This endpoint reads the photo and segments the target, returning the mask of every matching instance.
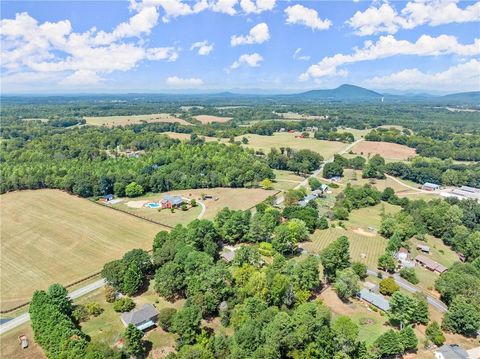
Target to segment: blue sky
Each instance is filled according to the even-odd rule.
[[[443,0],[412,0],[408,2],[361,1],[198,0],[194,1],[171,0],[91,1],[1,1],[1,93],[122,92],[175,92],[261,89],[276,92],[335,87],[343,83],[350,83],[378,90],[449,92],[480,90],[480,2]]]

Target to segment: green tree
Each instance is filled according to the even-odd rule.
[[[368,276],[366,264],[359,262],[352,262],[351,266],[353,270],[358,276],[361,279],[359,280],[364,280]]]
[[[406,326],[406,327],[402,329],[399,333],[399,338],[405,351],[416,351],[418,346],[418,339],[416,336],[414,331],[411,326]]]
[[[140,269],[136,263],[132,263],[127,269],[124,275],[122,288],[122,292],[127,295],[131,296],[137,293],[143,284],[144,276]]]
[[[378,258],[378,268],[380,268],[380,269],[388,272],[393,273],[395,269],[395,263],[394,259],[391,254],[387,253],[385,253]]]
[[[403,267],[399,272],[400,276],[405,279],[409,282],[415,285],[419,283],[419,281],[416,275],[414,268],[409,268]]]
[[[169,332],[171,328],[172,324],[173,318],[177,312],[178,311],[174,308],[164,308],[159,311],[158,318],[158,322],[160,327],[165,331]]]
[[[378,355],[380,357],[392,356],[396,355],[401,354],[404,350],[402,343],[397,332],[391,329],[390,329],[375,340],[374,345],[373,343],[374,350]]]
[[[322,230],[327,229],[328,229],[329,225],[328,224],[327,218],[325,216],[321,216],[319,219],[318,224],[318,229]]]
[[[135,327],[133,324],[129,324],[126,329],[124,334],[125,342],[125,348],[128,353],[136,357],[141,355],[145,351],[142,338],[143,338],[143,332]]]
[[[399,286],[396,283],[394,278],[393,277],[389,277],[381,280],[379,286],[380,293],[384,294],[385,295],[391,295],[399,290]]]
[[[360,279],[352,268],[347,268],[337,272],[334,287],[339,297],[344,300],[349,298],[353,296],[360,291],[359,283]]]
[[[268,178],[264,178],[260,183],[261,187],[265,190],[267,190],[272,189],[273,185],[272,181]]]
[[[337,350],[342,352],[350,356],[355,350],[357,346],[357,342],[358,338],[359,330],[358,326],[347,316],[339,316],[332,324],[332,330],[335,337],[335,341]]]
[[[432,323],[428,325],[425,332],[428,339],[434,343],[435,345],[440,346],[445,342],[445,337],[441,329],[439,324],[435,321],[432,322]]]
[[[71,300],[68,296],[68,291],[61,284],[55,283],[48,288],[47,292],[51,299],[53,304],[57,306],[60,311],[65,314],[69,315],[73,312],[73,308]]]
[[[321,182],[315,177],[309,177],[308,179],[308,183],[312,191],[319,189],[321,186]]]
[[[176,296],[181,294],[185,285],[184,283],[185,279],[185,274],[182,265],[175,262],[168,262],[162,267],[161,267],[156,271],[154,289],[160,296],[164,297],[168,300],[173,300]]]
[[[201,320],[201,312],[199,308],[193,305],[188,305],[179,310],[173,317],[171,327],[171,331],[179,335],[181,344],[194,344],[196,336],[198,334]]]
[[[410,324],[414,324],[416,321],[417,302],[415,298],[398,291],[394,292],[390,301],[390,306],[389,317],[392,322],[398,323],[402,326],[406,326]]]
[[[122,297],[114,302],[113,305],[113,309],[117,312],[126,312],[131,311],[134,307],[135,309],[135,303],[131,298],[127,297]]]
[[[320,254],[320,260],[324,269],[324,274],[328,281],[334,281],[337,272],[350,266],[349,242],[347,236],[342,236],[327,246]]]
[[[444,316],[442,326],[446,330],[451,331],[451,332],[473,337],[477,335],[478,330],[480,330],[480,309],[473,304],[466,298],[462,296],[456,296]]]
[[[125,189],[125,195],[128,197],[136,197],[141,196],[144,192],[144,188],[140,185],[135,182],[131,182],[133,183],[128,184]]]
[[[295,218],[278,226],[275,230],[275,234],[272,243],[273,248],[278,252],[282,254],[286,254],[293,253],[297,247],[297,243],[306,240],[308,237],[308,231],[305,223],[301,220]]]
[[[121,289],[123,282],[124,275],[126,268],[125,263],[121,260],[115,260],[105,264],[102,270],[101,275],[106,281],[109,284],[116,289]]]
[[[322,172],[323,177],[328,179],[334,177],[339,177],[343,176],[343,167],[339,164],[335,162],[329,162],[324,165],[323,170],[323,174]]]

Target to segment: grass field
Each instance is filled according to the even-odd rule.
[[[300,182],[304,180],[304,177],[300,176],[297,175],[289,171],[279,170],[274,170],[275,176],[275,180],[273,186],[274,189],[279,190],[285,190],[291,189],[297,186]]]
[[[231,120],[233,118],[229,117],[222,117],[210,115],[198,115],[193,117],[202,123],[202,124],[206,124],[215,122],[220,123],[225,123]]]
[[[332,158],[334,154],[340,151],[348,145],[341,142],[317,140],[313,138],[294,138],[299,133],[289,133],[285,132],[281,133],[276,132],[271,136],[265,136],[250,134],[243,136],[238,136],[236,140],[241,141],[242,137],[246,137],[249,141],[246,147],[258,150],[262,150],[266,153],[270,152],[271,148],[289,147],[297,150],[304,149],[309,149],[319,153],[326,159]]]
[[[402,145],[394,143],[381,142],[369,141],[363,141],[354,147],[352,150],[353,153],[369,157],[378,154],[386,159],[397,160],[405,160],[416,155],[415,149]]]
[[[165,132],[161,134],[163,134],[169,136],[170,138],[182,140],[190,140],[191,134],[186,133],[166,132]],[[214,137],[200,136],[201,138],[205,139],[206,142],[219,142],[222,141]],[[224,140],[225,142],[227,141],[225,140]]]
[[[1,208],[1,275],[1,309],[5,310],[29,300],[34,290],[44,288],[55,282],[59,282],[65,285],[87,276],[100,270],[105,262],[120,257],[127,251],[134,248],[149,248],[156,233],[164,227],[149,223],[131,216],[99,206],[88,201],[57,190],[39,190],[8,193],[0,196]]]
[[[123,126],[127,125],[143,123],[143,122],[156,123],[163,122],[168,123],[172,123],[176,122],[185,125],[191,125],[190,123],[182,119],[177,118],[169,114],[161,113],[159,114],[140,115],[122,116],[116,116],[94,117],[85,117],[86,122],[90,125],[111,127],[118,126]]]

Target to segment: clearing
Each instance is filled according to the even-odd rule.
[[[249,140],[248,144],[243,146],[257,150],[262,150],[265,154],[269,153],[271,148],[289,147],[296,150],[307,149],[317,152],[327,159],[331,158],[334,154],[339,152],[349,144],[335,141],[325,141],[312,138],[295,138],[295,136],[299,136],[300,133],[277,132],[270,136],[265,136],[253,134],[248,134],[243,136],[239,136],[234,139],[237,141],[241,141],[244,136]]]
[[[190,140],[191,134],[189,133],[185,133],[167,132],[166,132],[161,133],[173,139],[186,140]],[[198,136],[201,138],[205,139],[206,142],[220,142],[223,140],[214,137],[202,136]]]
[[[202,202],[206,208],[203,219],[212,219],[219,211],[225,207],[237,210],[245,210],[253,207],[264,200],[268,197],[277,193],[275,190],[271,190],[240,188],[202,188],[198,189],[190,189],[151,194],[133,199],[124,199],[122,202],[107,206],[118,208],[133,214],[145,217],[170,226],[174,226],[177,224],[187,224],[191,221],[197,218],[201,211],[201,206],[190,208],[187,212],[177,208],[173,214],[170,210],[160,210],[142,207],[144,203],[159,201],[167,194],[182,196],[187,203],[192,199]],[[202,200],[202,194],[210,195],[213,198]]]
[[[0,196],[1,206],[1,270],[1,309],[5,310],[29,301],[34,290],[44,288],[56,282],[66,285],[95,273],[101,269],[106,262],[122,256],[127,251],[134,248],[150,248],[154,235],[164,227],[115,211],[109,210],[93,203],[58,190],[37,190],[31,191],[12,192]]]
[[[172,123],[176,122],[183,125],[190,125],[192,124],[182,119],[176,117],[170,114],[162,113],[157,114],[141,115],[119,116],[91,117],[85,117],[86,122],[90,125],[111,127],[118,126],[122,126],[134,124],[147,123]]]
[[[378,154],[386,159],[395,160],[406,160],[416,155],[416,150],[412,148],[402,145],[394,143],[381,142],[369,141],[362,141],[352,149],[352,152],[356,154],[368,157]]]
[[[211,115],[198,115],[193,117],[202,123],[202,124],[206,124],[215,122],[220,123],[225,123],[231,120],[233,118],[229,117],[222,117]]]

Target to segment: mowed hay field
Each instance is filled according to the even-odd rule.
[[[124,126],[133,124],[137,124],[145,122],[152,123],[172,123],[176,122],[183,125],[191,125],[190,123],[182,119],[177,118],[169,114],[163,113],[158,114],[141,115],[121,116],[116,116],[94,117],[85,117],[86,122],[90,125],[111,127],[118,126]]]
[[[352,149],[352,152],[358,155],[368,156],[372,156],[378,154],[386,159],[397,160],[406,160],[416,155],[416,150],[412,148],[403,145],[392,143],[383,142],[367,141],[362,141]]]
[[[317,140],[313,138],[294,138],[300,134],[298,133],[291,133],[284,132],[280,133],[275,133],[271,136],[266,136],[251,134],[236,137],[236,141],[241,141],[244,136],[250,141],[245,147],[256,149],[254,150],[262,150],[266,153],[270,152],[271,148],[289,147],[297,150],[308,149],[319,153],[326,159],[332,158],[334,154],[340,151],[348,145],[341,142]]]
[[[0,306],[3,311],[28,301],[35,289],[47,288],[50,284],[57,282],[66,285],[101,270],[106,262],[120,257],[127,251],[134,248],[142,248],[149,249],[156,233],[165,228],[117,211],[106,208],[57,190],[39,190],[8,193],[0,196],[1,218],[0,269],[1,289]]]
[[[171,138],[175,139],[184,140],[190,140],[191,134],[189,133],[185,133],[167,132],[163,132],[162,134],[166,135]],[[201,138],[205,139],[206,142],[225,142],[229,139],[226,139],[222,140],[214,137],[202,136],[198,136]]]
[[[222,117],[210,115],[198,115],[193,117],[202,123],[202,124],[206,124],[215,122],[220,123],[225,123],[231,120],[233,118],[229,117]]]

